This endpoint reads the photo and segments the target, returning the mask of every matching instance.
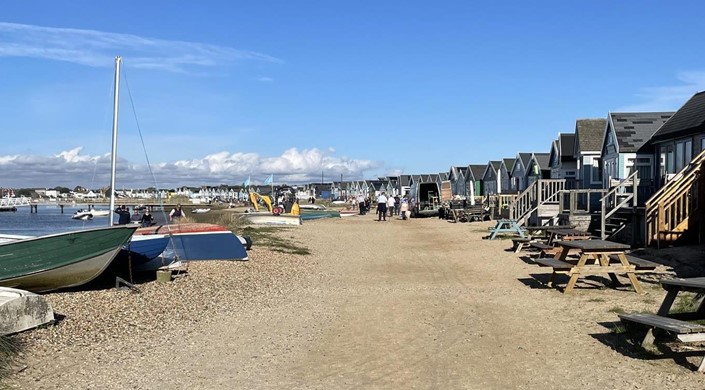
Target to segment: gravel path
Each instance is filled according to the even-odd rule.
[[[169,284],[146,283],[139,294],[109,290],[47,295],[57,311],[67,316],[59,325],[22,334],[31,346],[21,362],[27,367],[11,378],[10,387],[41,389],[231,389],[235,388],[326,389],[344,388],[593,389],[704,389],[704,376],[692,372],[695,356],[675,363],[673,357],[640,356],[623,347],[622,336],[614,335],[608,327],[617,320],[616,311],[653,311],[664,295],[657,283],[644,283],[647,295],[638,295],[626,288],[604,288],[602,279],[580,282],[572,296],[541,286],[549,271],[524,262],[506,248],[512,243],[506,240],[482,241],[488,223],[454,224],[435,219],[377,222],[367,216],[313,222],[280,233],[305,244],[314,253],[309,256],[284,255],[255,247],[246,263],[211,262],[192,265],[188,276]]]

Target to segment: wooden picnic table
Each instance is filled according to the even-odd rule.
[[[519,225],[517,220],[507,219],[499,219],[494,227],[489,229],[490,235],[486,238],[492,240],[500,233],[513,233],[518,235],[523,238],[524,236],[524,229]]]
[[[588,232],[571,228],[571,229],[565,228],[567,229],[553,229],[548,232],[550,236],[547,242],[550,244],[557,240],[569,241],[580,240],[587,240],[591,239],[591,234]]]
[[[576,227],[573,225],[549,225],[547,226],[529,226],[523,227],[527,232],[533,236],[541,236],[545,238],[548,238],[550,232],[554,230],[572,229]]]
[[[571,241],[555,241],[556,246],[560,246],[560,251],[554,259],[537,259],[536,261],[539,265],[553,267],[553,272],[548,284],[552,284],[556,274],[566,274],[571,277],[563,293],[570,293],[580,276],[598,274],[607,274],[615,284],[620,284],[615,273],[622,273],[626,274],[635,291],[640,294],[644,292],[636,276],[636,266],[630,263],[626,256],[626,250],[631,249],[629,245],[602,240],[575,240]],[[575,265],[566,261],[571,250],[580,252],[580,257]],[[619,261],[613,262],[609,261],[611,256]]]
[[[636,323],[649,328],[640,344],[645,347],[653,344],[656,340],[654,334],[655,329],[674,335],[680,341],[686,343],[700,343],[705,341],[705,325],[692,321],[705,319],[705,301],[701,302],[696,311],[683,313],[669,313],[679,292],[691,292],[705,295],[705,277],[697,277],[695,278],[686,278],[662,279],[660,283],[667,293],[656,314],[646,313],[619,314],[620,319],[626,323]],[[701,373],[705,372],[705,356],[696,370]]]
[[[660,281],[661,285],[667,292],[667,293],[657,313],[659,315],[668,316],[675,300],[677,296],[680,292],[692,292],[700,294],[705,294],[705,277],[697,277],[695,278],[684,278],[664,279]],[[691,319],[705,319],[705,300],[703,300],[696,311],[692,313],[679,313],[676,317]]]

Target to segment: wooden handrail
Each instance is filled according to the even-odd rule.
[[[705,151],[703,151],[678,173],[646,202],[646,245],[650,244],[655,240],[659,240],[661,233],[666,232],[674,232],[684,230],[683,226],[696,211],[698,206],[696,199],[691,199],[697,195],[697,186],[702,178],[701,174],[702,168],[705,163]]]
[[[551,203],[559,204],[560,198],[560,193],[565,187],[565,179],[540,179],[533,182],[530,186],[517,196],[516,200],[510,205],[510,218],[516,220],[521,225],[525,223],[527,217],[537,210],[540,205]]]
[[[661,201],[665,197],[675,190],[673,189],[680,184],[682,178],[692,172],[699,171],[702,164],[705,160],[705,150],[703,150],[694,158],[689,163],[689,164],[680,171],[667,183],[652,195],[646,203],[647,210],[649,205],[653,205]]]
[[[620,209],[631,202],[632,206],[636,206],[637,202],[638,171],[635,171],[617,185],[613,187],[600,199],[601,205],[601,229],[600,233],[603,240],[607,238],[606,229],[606,221]],[[618,190],[625,189],[630,186],[632,187],[632,193],[627,193],[626,191],[620,194],[626,194],[618,204],[617,202]],[[611,205],[608,211],[608,204]],[[614,198],[612,202],[610,202],[611,198]]]

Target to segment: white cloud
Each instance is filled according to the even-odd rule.
[[[84,147],[77,147],[68,151],[64,151],[55,156],[61,158],[65,161],[70,163],[73,162],[81,162],[92,161],[94,158],[90,156],[83,156],[79,154]]]
[[[671,86],[653,87],[644,88],[637,96],[642,102],[622,107],[615,110],[617,112],[638,112],[661,111],[674,111],[681,107],[688,99],[697,92],[705,90],[705,71],[683,71],[676,74],[679,84]]]
[[[112,33],[93,30],[48,27],[0,22],[0,57],[26,57],[47,59],[70,62],[95,67],[110,66],[112,59],[117,52],[130,61],[131,66],[138,68],[155,69],[176,72],[187,72],[193,68],[221,66],[244,60],[254,60],[281,63],[279,59],[265,54],[251,51],[243,51],[228,47],[192,42],[176,41],[142,37],[130,34]]]
[[[315,148],[303,150],[292,148],[283,152],[280,156],[264,157],[254,153],[232,153],[225,151],[213,154],[197,159],[153,163],[150,170],[148,166],[132,163],[123,159],[118,159],[117,168],[116,186],[123,188],[144,188],[154,186],[161,188],[170,188],[182,185],[197,186],[201,185],[240,184],[249,176],[253,183],[261,183],[272,173],[277,183],[300,184],[320,181],[322,171],[326,181],[339,179],[341,174],[348,180],[363,178],[364,172],[383,168],[383,163],[376,161],[338,157]],[[0,182],[5,187],[25,188],[30,187],[51,187],[62,186],[73,188],[78,185],[90,188],[106,187],[110,180],[110,155],[94,156],[81,154],[83,148],[79,146],[52,156],[18,155],[0,156]]]
[[[274,82],[274,79],[270,77],[262,76],[259,77],[255,79],[258,81],[265,82],[269,83]]]

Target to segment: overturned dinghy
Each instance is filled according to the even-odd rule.
[[[37,327],[50,322],[54,322],[54,313],[49,303],[43,296],[23,290],[4,287],[0,287],[0,335],[6,335],[16,333]]]

